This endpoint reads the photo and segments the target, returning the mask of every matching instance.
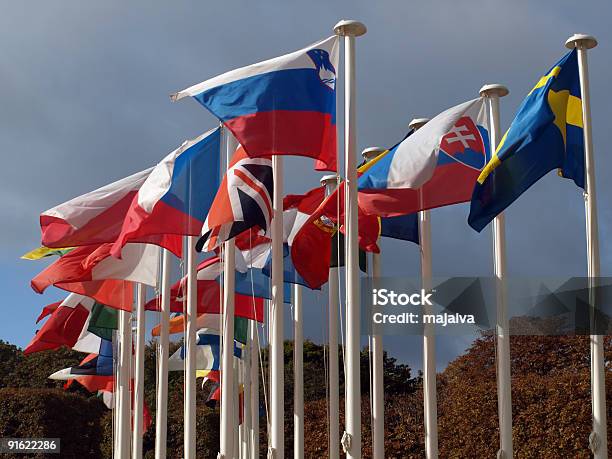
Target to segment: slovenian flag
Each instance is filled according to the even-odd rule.
[[[438,115],[391,149],[383,153],[360,168],[359,189],[359,206],[367,213],[387,217],[409,214],[423,210],[470,201],[475,182],[485,164],[489,145],[488,127],[484,102],[481,97],[450,108]]]
[[[316,168],[320,170],[337,170],[336,125],[336,70],[338,66],[338,36],[333,36],[295,52],[228,72],[183,90],[171,96],[175,100],[190,96],[194,98],[227,126],[251,158],[274,155],[293,155],[310,157],[318,160]]]
[[[151,172],[134,197],[124,219],[120,234],[114,244],[112,251],[113,256],[119,256],[121,249],[127,242],[138,241],[150,236],[164,234],[187,235],[199,235],[220,183],[219,175],[221,134],[219,128],[215,128],[185,143],[165,157]]]

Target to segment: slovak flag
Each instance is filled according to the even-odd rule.
[[[196,251],[212,251],[228,240],[251,228],[256,226],[265,233],[269,232],[272,215],[273,182],[272,163],[271,158],[250,158],[242,147],[238,147],[214,199],[207,217],[202,229],[202,236],[196,244]]]
[[[191,96],[223,122],[252,158],[274,155],[293,155],[310,157],[317,160],[316,169],[337,171],[336,128],[336,70],[338,66],[338,37],[334,36],[292,53],[231,71],[183,90],[173,95],[173,100]]]
[[[361,209],[368,213],[385,217],[390,217],[414,213],[423,210],[470,201],[475,182],[486,162],[489,150],[489,132],[484,101],[481,97],[453,107],[443,112],[389,150],[360,168],[361,175],[359,179],[359,204]]]
[[[120,233],[110,253],[117,258],[126,243],[154,235],[166,234],[185,235],[199,235],[219,185],[220,148],[221,140],[220,128],[215,128],[185,143],[165,157],[151,172],[134,197],[124,219]]]

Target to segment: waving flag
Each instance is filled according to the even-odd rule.
[[[380,155],[360,168],[359,189],[359,204],[364,211],[371,214],[387,217],[409,214],[428,209],[469,201],[477,178],[484,166],[489,145],[488,128],[483,98],[478,98],[453,107],[443,112],[388,151]]]
[[[39,260],[47,257],[54,256],[61,256],[68,252],[73,248],[50,248],[42,246],[28,252],[20,257],[21,259],[34,260]]]
[[[272,163],[270,158],[251,158],[247,156],[244,148],[239,147],[236,151],[214,199],[202,230],[202,236],[197,243],[196,250],[200,251],[204,250],[210,251],[218,247],[225,241],[247,230],[256,226],[265,233],[269,230],[272,217],[272,206],[273,186]]]
[[[196,322],[196,326],[198,329],[207,328],[219,329],[222,317],[222,314],[208,313],[198,315]],[[246,344],[248,335],[248,319],[238,316],[236,316],[234,320],[234,339],[241,343]],[[182,314],[178,314],[170,319],[169,324],[169,334],[184,333],[185,329],[185,316]],[[151,332],[152,336],[159,336],[161,327],[160,325],[156,325]]]
[[[87,358],[78,366],[60,370],[52,374],[48,379],[61,380],[67,380],[84,376],[113,376],[113,346],[111,341],[102,339],[97,354],[92,354]]]
[[[220,338],[218,329],[198,329],[196,340],[196,370],[203,370],[219,371],[221,362],[220,353]],[[168,367],[169,371],[184,371],[185,347],[184,345],[168,359]],[[241,349],[234,343],[234,356],[241,359]]]
[[[523,101],[514,120],[498,146],[494,154],[478,178],[474,188],[468,222],[475,230],[480,231],[492,220],[538,180],[552,170],[557,169],[562,177],[572,179],[577,186],[584,189],[585,183],[584,160],[584,147],[581,92],[576,50],[572,50],[563,57],[546,75],[542,77]]]
[[[153,287],[157,286],[158,276],[159,247],[151,244],[128,244],[123,248],[121,261],[109,256],[112,244],[103,244],[99,246],[85,246],[76,248],[53,263],[31,280],[31,287],[38,293],[43,293],[46,288],[52,285],[65,290],[90,297],[101,303],[114,307],[131,311],[133,300],[133,282],[139,282]]]
[[[226,125],[252,158],[273,155],[294,155],[310,157],[318,160],[317,168],[321,170],[336,170],[336,70],[338,66],[338,37],[333,36],[295,52],[245,67],[231,71],[183,90],[172,96],[174,100],[189,96],[193,97]]]
[[[97,303],[93,299],[72,293],[64,301],[45,307],[37,321],[38,322],[48,315],[49,317],[24,351],[26,355],[36,352],[55,349],[65,346],[81,352],[94,353],[98,351],[102,339],[112,339],[112,331],[117,328],[117,311]]]
[[[219,185],[220,143],[220,129],[216,128],[207,132],[192,140],[186,142],[163,159],[153,170],[144,182],[134,197],[125,217],[121,231],[112,249],[112,255],[118,256],[122,247],[128,242],[141,240],[154,235],[170,234],[181,235],[199,235]]]
[[[291,258],[296,270],[310,288],[317,289],[327,282],[332,254],[332,240],[337,231],[344,231],[342,224],[344,220],[344,181],[332,194],[328,196],[300,227],[293,237],[291,244]],[[365,214],[359,206],[358,211],[359,245],[361,250],[378,253],[377,241],[380,235],[380,224],[378,216]]]
[[[154,169],[150,168],[125,178],[68,201],[44,212],[40,217],[40,222],[42,237],[42,244],[49,248],[62,248],[87,245],[99,245],[105,243],[113,243],[120,234],[122,225],[127,212],[139,189],[144,183]],[[182,243],[181,238],[171,235],[154,235],[148,237],[140,238],[134,242],[139,242],[156,244],[166,248],[180,257]]]

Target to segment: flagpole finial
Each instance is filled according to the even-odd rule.
[[[594,36],[583,34],[575,34],[566,40],[565,44],[566,48],[572,49],[577,48],[587,49],[591,49],[597,46],[598,43]]]
[[[358,21],[354,20],[340,20],[334,27],[334,31],[336,35],[343,36],[351,36],[356,37],[364,35],[367,31],[366,26],[362,23]]]
[[[370,147],[365,149],[362,152],[362,156],[364,160],[369,161],[375,158],[387,149],[379,147]]]
[[[409,129],[416,130],[420,128],[428,122],[431,120],[428,118],[414,118],[408,125]]]
[[[326,186],[330,184],[336,184],[338,180],[338,175],[332,174],[328,175],[324,175],[320,180],[321,185],[325,185]]]
[[[503,97],[509,94],[509,91],[507,87],[501,84],[487,84],[482,87],[479,91],[480,97]]]

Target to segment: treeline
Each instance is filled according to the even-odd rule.
[[[591,423],[588,337],[523,337],[511,337],[513,426],[515,458],[589,458],[588,439]],[[38,353],[26,358],[18,347],[0,341],[0,436],[5,437],[61,437],[62,457],[112,457],[112,414],[97,397],[75,383],[65,390],[62,383],[46,378],[56,370],[78,364],[83,355],[66,349]],[[440,458],[494,457],[498,448],[497,410],[494,343],[490,336],[483,336],[438,376],[438,405]],[[387,458],[420,458],[424,457],[422,383],[420,375],[412,375],[410,368],[385,354],[385,445]],[[306,458],[318,458],[327,456],[327,416],[325,370],[326,349],[307,340],[304,345],[305,415]],[[177,371],[170,374],[168,418],[168,457],[182,458],[183,434],[183,374]],[[215,458],[218,450],[219,411],[204,404],[211,387],[205,386],[198,393],[197,439],[198,457]],[[287,457],[292,456],[293,436],[293,370],[292,343],[285,342],[285,440]],[[368,361],[365,350],[361,356],[363,457],[371,457],[371,446]],[[151,413],[155,419],[155,347],[149,344],[146,352],[145,375],[145,394]],[[260,422],[261,457],[265,457],[266,423],[263,393],[261,389],[262,417]],[[154,425],[144,436],[144,457],[154,457]],[[608,411],[612,411],[612,381],[607,377]],[[611,342],[606,339],[606,361],[612,361]],[[341,416],[343,421],[343,386],[341,386]],[[263,353],[264,370],[267,366],[267,354]]]

